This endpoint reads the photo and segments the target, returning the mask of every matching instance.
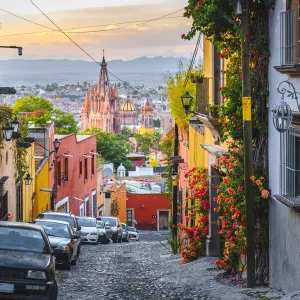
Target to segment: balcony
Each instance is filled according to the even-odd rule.
[[[220,90],[224,83],[224,79],[222,78],[193,77],[191,77],[192,82],[196,84],[196,97],[195,117],[210,130],[214,139],[214,144],[220,144],[222,125],[218,122],[218,106],[223,104],[223,98]]]

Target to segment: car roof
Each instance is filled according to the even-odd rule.
[[[58,223],[68,225],[70,225],[70,223],[65,221],[56,220],[46,219],[35,219],[35,221],[40,222],[54,223]]]
[[[118,217],[110,216],[102,216],[98,218],[105,218],[116,219],[120,219]]]
[[[29,223],[21,222],[2,221],[0,221],[0,227],[13,227],[24,228],[28,229],[41,230],[42,228],[38,225],[33,224]]]
[[[58,212],[45,211],[40,214],[48,214],[57,215],[61,215],[73,217],[76,216],[72,213]]]
[[[92,217],[80,216],[76,216],[77,219],[80,219],[78,218],[83,219],[91,219],[95,220],[97,218]]]

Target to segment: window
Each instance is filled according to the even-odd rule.
[[[94,171],[95,159],[95,155],[92,155],[91,164],[91,171],[92,177],[94,175]]]
[[[288,131],[280,135],[280,185],[280,196],[294,204],[300,204],[300,126],[293,126],[295,127],[290,127]]]
[[[85,198],[85,215],[88,216],[89,216],[89,198],[87,198],[89,197]]]
[[[83,170],[82,169],[83,165],[81,160],[79,163],[79,174],[81,177]]]
[[[57,164],[57,172],[56,176],[57,174],[57,180],[56,178],[57,182],[57,185],[60,186],[61,184],[61,164],[60,160]]]
[[[87,180],[88,178],[88,162],[87,158],[85,158],[84,163],[84,179]]]
[[[68,159],[66,156],[64,159],[64,174],[65,172],[64,177],[64,181],[68,181]]]
[[[281,13],[280,18],[280,61],[281,65],[292,65],[300,63],[299,50],[300,37],[299,26],[299,15],[298,0],[288,0],[287,2],[286,11]]]

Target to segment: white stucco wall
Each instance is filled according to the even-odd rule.
[[[300,261],[300,230],[300,215],[277,200],[270,200],[270,233],[269,237],[270,245],[270,286],[287,292],[291,292],[300,289],[300,269],[298,268]],[[282,74],[276,71],[273,66],[280,66],[280,13],[286,10],[286,1],[282,0],[277,0],[275,10],[270,12],[269,32],[270,32],[269,38],[271,55],[269,67],[269,162],[269,184],[273,195],[279,194],[280,135],[273,126],[272,115],[272,111],[281,99],[281,94],[278,93],[277,88],[278,84],[283,81],[289,79],[288,75]],[[297,91],[300,92],[300,78],[290,78],[289,82],[293,83]],[[288,104],[291,106],[292,110],[298,110],[295,100],[287,100]]]

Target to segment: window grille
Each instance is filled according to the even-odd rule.
[[[299,9],[290,10],[281,13],[280,18],[280,61],[281,65],[293,65],[299,63],[299,56],[298,52],[300,40],[299,35]]]
[[[290,127],[289,130],[284,133],[281,133],[280,138],[280,195],[286,200],[295,204],[300,204],[300,127]]]

